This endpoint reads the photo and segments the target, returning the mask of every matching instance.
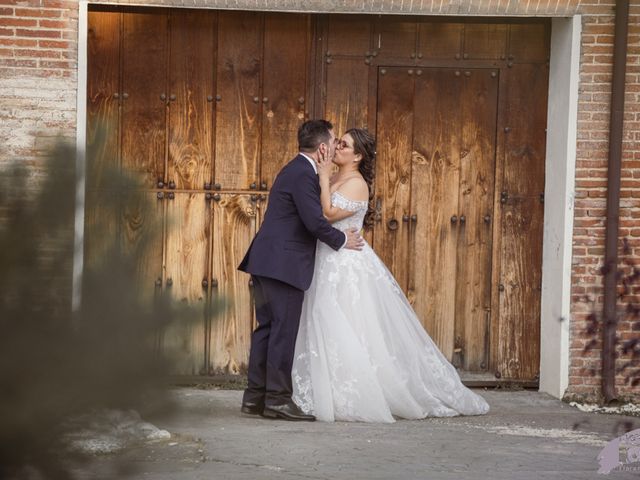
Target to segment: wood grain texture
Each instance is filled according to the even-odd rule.
[[[505,168],[502,189],[513,195],[519,196],[538,195],[544,192],[544,161],[546,149],[546,128],[548,76],[548,67],[543,64],[516,64],[507,70],[507,89],[505,93],[509,106],[504,119],[504,128],[508,129],[505,139]]]
[[[189,193],[175,192],[175,199],[167,199],[167,232],[165,262],[165,289],[174,300],[192,307],[197,317],[194,321],[188,321],[172,326],[169,333],[165,334],[165,346],[175,357],[173,373],[195,375],[204,373],[206,291],[202,285],[203,280],[208,278],[210,216],[208,203],[203,193]]]
[[[534,197],[512,198],[503,208],[502,224],[501,281],[505,291],[500,292],[500,321],[499,326],[498,363],[497,367],[503,378],[522,379],[533,379],[539,372],[540,336],[540,305],[542,250],[543,210],[538,199]]]
[[[360,128],[367,124],[368,108],[368,90],[369,66],[365,64],[363,58],[335,58],[327,67],[325,117],[333,123],[336,136],[340,137],[347,129],[355,127]]]
[[[214,291],[214,295],[228,303],[226,309],[211,321],[211,351],[208,369],[210,373],[246,373],[253,321],[253,308],[249,283],[249,275],[237,270],[238,266],[255,235],[257,226],[257,206],[248,195],[223,194],[218,202],[212,202],[212,231],[213,249],[212,278],[217,280],[218,286]]]
[[[87,189],[109,187],[107,174],[109,170],[116,171],[119,167],[119,100],[113,96],[119,96],[120,82],[120,42],[121,14],[117,12],[97,12],[89,11],[88,16],[87,116]]]
[[[258,201],[254,203],[256,210],[256,223],[255,232],[257,233],[261,226],[265,216],[268,205],[269,198],[268,194],[264,193],[265,194],[258,194]],[[257,328],[257,320],[255,314],[255,300],[254,295],[253,288],[250,288],[249,291],[250,295],[251,307],[251,333]]]
[[[202,320],[194,329],[164,335],[167,346],[186,352],[175,373],[244,372],[250,335],[255,322],[248,276],[235,271],[261,220],[267,201],[252,202],[250,196],[236,193],[265,181],[270,186],[277,171],[296,152],[296,129],[307,114],[324,116],[334,123],[337,136],[348,128],[368,126],[377,133],[378,149],[376,190],[381,218],[366,236],[403,287],[425,327],[447,357],[465,369],[479,372],[487,362],[505,378],[534,379],[539,355],[539,313],[542,228],[546,107],[548,75],[549,21],[537,20],[510,23],[398,17],[324,16],[314,24],[306,15],[250,12],[128,9],[89,12],[89,46],[87,148],[97,180],[88,183],[85,254],[88,266],[99,259],[113,237],[121,239],[126,250],[136,248],[156,221],[162,224],[165,208],[180,219],[152,238],[139,266],[147,296],[159,293],[154,283],[159,275],[164,289],[200,309]],[[176,182],[175,200],[152,200],[156,213],[148,213],[136,199],[117,212],[107,212],[104,199],[122,193],[105,183],[107,168],[120,162],[123,172],[141,174],[146,190],[154,189],[158,179]],[[219,203],[181,190],[199,189],[212,178],[222,186]],[[223,295],[235,306],[219,318],[211,317],[210,303]],[[451,215],[466,215],[466,225],[451,224]],[[403,222],[403,216],[416,214],[417,222]],[[508,201],[500,203],[500,191],[507,191]],[[397,220],[397,230],[389,229],[389,220]],[[489,67],[500,71],[491,78]]]
[[[503,24],[489,23],[466,23],[464,30],[464,37],[463,58],[474,59],[497,59],[504,58],[506,50],[507,34],[507,25]]]
[[[403,221],[403,216],[409,214],[410,204],[412,145],[414,118],[414,76],[408,75],[407,68],[379,68],[378,110],[377,118],[376,202],[381,206],[381,218],[374,226],[374,248],[402,287],[406,292],[408,279],[408,239],[409,231],[408,224]]]
[[[156,193],[130,190],[119,192],[124,197],[117,201],[119,217],[117,229],[123,252],[127,255],[133,255],[135,259],[141,294],[145,300],[149,301],[157,291],[157,281],[162,279],[163,255],[163,243],[164,202],[157,199]]]
[[[508,51],[509,59],[516,63],[543,63],[549,60],[549,26],[547,21],[543,23],[521,23],[509,25],[509,38]]]
[[[543,217],[544,207],[540,195],[544,190],[544,178],[548,68],[545,64],[515,64],[505,72],[506,87],[504,91],[506,107],[502,113],[498,123],[503,132],[502,178],[498,190],[507,194],[506,198],[501,207],[499,262],[501,267],[499,281],[503,288],[498,292],[499,322],[492,327],[498,329],[498,337],[493,339],[496,353],[496,368],[504,378],[525,379],[534,379],[539,371],[540,296],[541,285]]]
[[[259,181],[259,152],[261,125],[261,90],[263,14],[247,12],[220,11],[218,19],[217,92],[220,97],[216,112],[215,154],[214,181],[220,183],[224,189],[247,189],[251,183]]]
[[[171,35],[169,75],[169,95],[175,95],[175,100],[169,102],[169,130],[167,178],[169,182],[173,181],[178,189],[202,189],[205,183],[211,182],[212,169],[213,111],[215,105],[214,78],[215,58],[214,41],[215,13],[206,11],[172,10],[170,19]]]
[[[467,70],[471,75],[462,77],[462,90],[460,96],[461,126],[460,176],[458,210],[467,220],[459,225],[455,320],[455,346],[460,349],[460,362],[462,369],[470,371],[482,371],[488,367],[489,353],[489,334],[491,307],[492,229],[495,176],[496,130],[498,91],[498,70]]]
[[[424,59],[453,59],[458,55],[462,55],[462,49],[463,31],[464,25],[460,23],[419,23],[418,53]]]
[[[464,81],[450,69],[423,69],[423,73],[416,81],[415,112],[411,182],[411,212],[419,218],[413,229],[411,243],[413,255],[409,260],[412,264],[409,286],[410,298],[414,299],[414,307],[426,330],[447,358],[452,359],[454,344],[456,277],[458,226],[450,221],[453,215],[459,216],[458,205],[458,195],[460,168],[461,123],[462,119],[459,99]]]
[[[416,46],[418,25],[416,21],[412,21],[407,19],[398,19],[386,17],[377,19],[375,23],[375,27],[373,39],[373,48],[378,53],[376,60],[378,64],[397,60],[402,61],[411,60],[416,53],[417,45]]]
[[[118,243],[119,223],[120,219],[117,205],[112,202],[106,202],[105,198],[113,198],[114,190],[98,189],[87,189],[85,199],[84,240],[84,269],[96,269],[105,263],[108,259],[108,251]]]
[[[298,152],[297,131],[305,119],[305,105],[308,97],[307,92],[308,53],[310,49],[310,19],[309,15],[279,14],[266,14],[264,28],[264,75],[263,79],[261,151],[260,183],[272,184],[277,172]]]
[[[363,61],[367,52],[372,53],[371,43],[372,41],[372,18],[369,16],[354,16],[332,15],[328,17],[327,52],[328,56],[334,57],[343,55],[357,57]]]
[[[123,13],[122,62],[122,94],[129,97],[122,99],[122,118],[121,122],[122,142],[122,171],[136,173],[145,188],[153,188],[157,181],[165,178],[166,105],[159,97],[167,91],[166,77],[167,73],[167,40],[168,18],[166,11],[161,9],[137,10]]]
[[[504,130],[504,122],[509,108],[507,95],[503,94],[507,91],[508,84],[505,69],[501,69],[499,77],[498,116],[496,132],[496,159],[494,205],[494,214],[492,224],[493,234],[492,257],[492,290],[490,328],[489,367],[490,372],[499,375],[498,370],[499,359],[500,327],[501,318],[499,285],[501,284],[502,218],[503,210],[501,200],[501,193],[503,174],[505,166],[505,157],[504,153],[506,132]]]

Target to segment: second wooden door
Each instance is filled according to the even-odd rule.
[[[382,213],[374,235],[376,248],[403,287],[428,332],[453,363],[466,370],[477,371],[487,368],[491,299],[491,272],[497,105],[498,101],[498,70],[489,69],[421,68],[417,69],[380,67],[378,88],[377,133],[379,148],[376,195],[381,199]]]

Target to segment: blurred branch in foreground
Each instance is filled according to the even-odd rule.
[[[640,267],[628,239],[624,237],[620,261],[616,274],[618,288],[617,293],[617,316],[615,320],[617,331],[615,339],[616,376],[621,377],[623,384],[635,390],[640,384]],[[595,349],[601,349],[604,321],[602,314],[595,309],[596,302],[587,296],[584,300],[593,304],[592,311],[589,315],[587,325],[583,334],[587,342],[583,350],[583,354],[588,355]],[[602,363],[600,358],[592,360],[586,370],[591,377],[600,373]],[[625,400],[626,395],[620,394],[620,400]],[[607,272],[604,266],[601,272],[602,276]],[[603,403],[600,397],[599,403]]]
[[[185,325],[197,317],[189,308],[172,303],[165,295],[146,295],[137,280],[138,260],[144,253],[146,238],[140,238],[135,248],[124,252],[107,225],[96,224],[91,227],[105,230],[100,247],[100,261],[85,267],[83,279],[83,301],[80,311],[70,313],[70,298],[59,292],[70,291],[70,285],[60,288],[61,272],[68,271],[73,253],[74,196],[75,192],[74,153],[71,148],[60,145],[47,162],[46,174],[38,188],[32,188],[27,172],[18,166],[3,171],[0,180],[0,392],[0,478],[34,478],[69,479],[74,462],[82,460],[67,440],[96,409],[133,409],[143,414],[168,414],[173,410],[167,389],[167,369],[173,360],[157,347],[163,329],[172,324]],[[122,202],[144,202],[134,183],[126,178],[113,176],[110,181],[122,194],[102,197],[100,208],[113,214],[121,210]]]

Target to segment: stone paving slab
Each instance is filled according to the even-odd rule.
[[[612,472],[608,475],[598,474],[597,454],[608,442],[624,432],[614,433],[614,426],[621,421],[632,421],[640,429],[640,418],[583,412],[545,394],[532,391],[509,391],[477,390],[491,404],[491,412],[485,416],[437,418],[414,421],[400,420],[393,424],[333,423],[302,423],[270,420],[239,414],[242,391],[182,389],[173,391],[182,409],[173,419],[153,423],[173,433],[172,439],[144,446],[117,456],[98,457],[78,472],[81,479],[123,478],[164,480],[309,479],[507,479],[640,479],[640,472]],[[128,472],[116,470],[123,459],[136,471]]]

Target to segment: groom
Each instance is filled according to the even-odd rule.
[[[325,120],[314,120],[303,123],[298,131],[299,154],[280,171],[271,188],[268,206],[263,223],[240,265],[240,270],[251,274],[254,288],[256,315],[258,326],[252,336],[248,373],[248,387],[244,393],[241,412],[270,418],[313,421],[316,417],[304,413],[293,401],[291,371],[304,294],[311,284],[314,269],[316,241],[320,240],[335,250],[342,248],[361,250],[363,242],[357,230],[342,232],[332,227],[323,215],[320,200],[320,189],[316,163],[334,158],[336,143],[332,124]]]

